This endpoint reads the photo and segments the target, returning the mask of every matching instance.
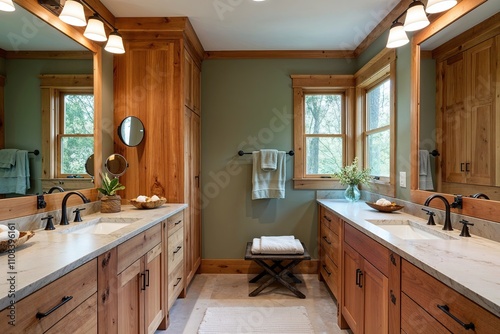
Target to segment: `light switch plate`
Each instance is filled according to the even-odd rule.
[[[406,188],[406,172],[400,172],[400,187],[405,188]]]

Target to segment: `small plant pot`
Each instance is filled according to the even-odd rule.
[[[114,195],[112,196],[102,196],[101,199],[101,213],[113,213],[120,212],[121,210],[121,197],[118,195]]]

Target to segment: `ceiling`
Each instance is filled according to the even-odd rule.
[[[392,10],[399,0],[352,0],[348,1],[334,0],[267,0],[258,2],[251,0],[149,0],[145,1],[129,0],[100,0],[116,17],[164,17],[187,16],[192,24],[206,52],[207,51],[251,50],[354,50],[382,19]]]

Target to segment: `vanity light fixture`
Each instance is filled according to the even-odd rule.
[[[68,24],[75,26],[86,26],[87,24],[85,17],[84,9],[82,4],[78,1],[72,0],[67,0],[64,5],[63,9],[59,17],[62,21]]]
[[[430,23],[427,17],[427,15],[424,9],[424,4],[420,1],[413,1],[409,6],[407,10],[404,25],[404,29],[407,31],[414,31],[419,30],[425,27]]]
[[[457,4],[457,0],[428,0],[426,8],[426,12],[431,14],[445,11],[453,7]]]
[[[106,45],[104,49],[110,53],[121,54],[125,53],[124,45],[123,44],[123,40],[121,36],[116,29],[114,31],[110,33],[107,44]]]
[[[103,22],[97,14],[92,15],[94,16],[89,17],[86,29],[85,30],[83,35],[87,38],[96,41],[102,42],[107,40],[106,32],[105,31]]]
[[[0,9],[1,11],[10,12],[15,11],[15,8],[13,3],[12,0],[0,0]]]
[[[386,47],[389,48],[396,48],[404,45],[408,43],[409,41],[406,32],[402,23],[397,21],[395,21],[392,25],[389,32],[389,35]]]

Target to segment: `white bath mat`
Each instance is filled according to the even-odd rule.
[[[198,331],[198,334],[210,334],[214,333],[221,334],[260,333],[301,334],[314,334],[313,328],[307,314],[306,308],[300,305],[295,307],[208,307]]]

